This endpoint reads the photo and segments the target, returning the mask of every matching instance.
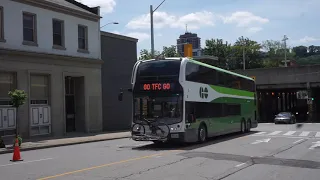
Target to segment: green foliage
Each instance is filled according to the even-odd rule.
[[[229,60],[232,56],[232,48],[231,44],[228,44],[228,42],[224,43],[222,39],[211,39],[205,41],[204,55],[214,56],[218,57],[218,62],[215,63],[215,65],[221,68],[228,69],[228,62]]]
[[[11,91],[10,90],[8,94],[11,100],[11,102],[13,106],[14,107],[18,108],[25,103],[27,98],[27,93],[26,95],[25,91],[21,90],[16,90],[18,89]]]
[[[320,64],[320,55],[312,55],[312,56],[301,58],[299,58],[296,60],[297,64],[302,65],[307,65]]]
[[[204,55],[214,56],[218,57],[218,61],[210,63],[221,68],[232,70],[237,69],[243,69],[243,59],[245,59],[245,69],[260,68],[266,68],[283,66],[285,64],[282,62],[285,58],[285,53],[288,60],[294,60],[300,65],[316,64],[320,64],[320,46],[316,46],[312,45],[308,47],[306,46],[298,46],[291,48],[287,46],[286,53],[285,51],[283,42],[280,40],[267,40],[262,42],[261,44],[257,42],[246,37],[241,36],[237,39],[235,43],[233,44],[226,42],[222,39],[209,39],[205,41],[205,46],[203,50]],[[178,54],[175,45],[170,46],[164,46],[162,52],[156,51],[155,56],[163,55],[166,57],[178,57],[182,56]],[[147,49],[141,50],[139,59],[142,60],[152,59],[151,54]]]
[[[17,136],[19,146],[21,146],[22,142],[22,137],[18,135]],[[15,142],[16,140],[16,137],[13,141],[13,144],[17,143]]]
[[[174,45],[172,45],[169,47],[164,46],[163,49],[162,53],[160,54],[162,54],[166,57],[180,57],[180,56],[176,50],[176,46]]]
[[[140,55],[139,60],[145,60],[152,59],[151,51],[148,51],[147,49],[143,49],[140,51]],[[159,51],[155,51],[155,56],[161,55],[160,54],[160,52]]]
[[[176,46],[173,45],[169,47],[164,46],[163,49],[164,50],[160,53],[159,51],[155,51],[155,56],[164,55],[166,57],[179,57],[181,56],[177,53],[176,48]],[[140,51],[140,55],[139,60],[145,60],[152,59],[151,51],[148,51],[147,49],[143,49]]]

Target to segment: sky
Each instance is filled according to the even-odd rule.
[[[241,36],[247,37],[260,43],[265,40],[281,40],[285,34],[289,38],[287,42],[289,47],[300,45],[320,45],[320,38],[318,18],[320,15],[320,0],[167,0],[154,12],[154,30],[155,50],[161,51],[164,46],[176,45],[176,41],[180,34],[184,34],[186,30],[186,23],[189,32],[197,33],[201,40],[202,47],[205,47],[205,39],[220,38],[229,43],[233,43]],[[100,30],[123,35],[139,39],[137,46],[137,52],[139,53],[141,49],[151,49],[150,28],[150,5],[156,7],[164,0],[77,0],[89,6],[101,6],[101,26],[110,22],[118,22],[119,24],[111,24],[104,27]]]

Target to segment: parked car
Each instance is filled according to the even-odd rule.
[[[290,124],[294,124],[296,123],[296,119],[295,115],[290,112],[282,112],[278,113],[276,116],[275,114],[274,122],[275,124],[284,123]]]

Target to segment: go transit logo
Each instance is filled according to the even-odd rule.
[[[207,99],[208,97],[208,91],[207,87],[202,88],[204,87],[200,87],[199,94],[202,99],[205,99],[203,98]]]

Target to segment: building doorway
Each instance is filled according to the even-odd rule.
[[[84,81],[84,77],[76,77],[66,76],[65,79],[65,109],[66,127],[66,131],[67,133],[72,132],[84,132],[86,131],[85,124],[86,126],[85,119],[85,100]]]
[[[75,81],[73,77],[68,76],[66,77],[65,78],[65,101],[66,119],[66,132],[71,132],[76,131],[76,123],[75,125],[76,117],[75,98]]]

